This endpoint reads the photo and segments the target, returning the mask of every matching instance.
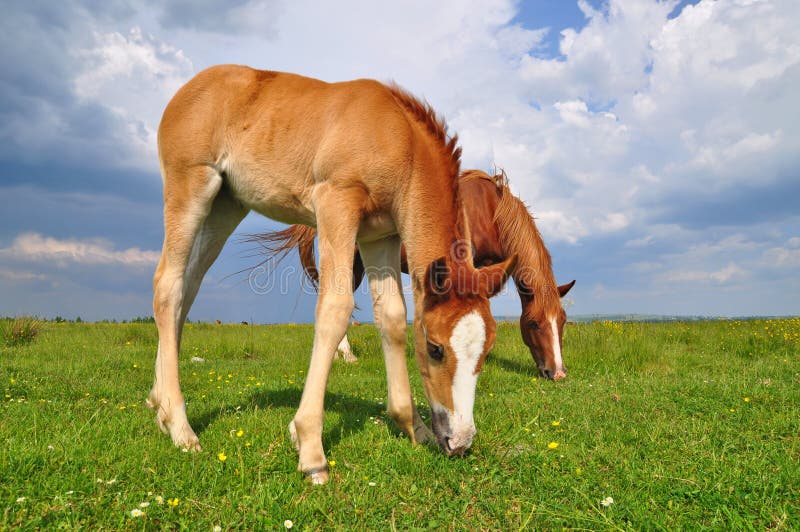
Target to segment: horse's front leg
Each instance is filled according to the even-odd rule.
[[[315,316],[314,340],[310,365],[298,411],[289,426],[292,439],[299,454],[298,469],[305,473],[316,484],[326,483],[328,477],[328,467],[322,443],[325,388],[333,359],[338,344],[345,334],[354,306],[352,286],[353,250],[361,212],[360,205],[348,205],[345,199],[336,200],[336,194],[330,193],[316,205],[319,236],[320,266],[320,289]]]

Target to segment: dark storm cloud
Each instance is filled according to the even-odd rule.
[[[59,174],[77,177],[80,170],[87,170],[86,177],[91,178],[91,169],[116,167],[130,152],[130,148],[120,134],[130,128],[120,117],[99,104],[79,100],[74,92],[72,84],[78,68],[78,62],[73,50],[88,46],[92,37],[92,29],[86,14],[90,9],[76,3],[47,3],[47,7],[35,1],[5,13],[0,34],[0,64],[3,70],[0,85],[0,158],[6,167],[0,175],[4,184],[24,182],[39,178],[47,181],[63,181],[65,187],[94,190],[116,186],[113,180],[63,179]],[[101,9],[90,8],[92,16],[101,18],[127,12],[123,3],[113,3]],[[27,174],[16,172],[13,165],[24,165],[32,168]],[[62,164],[68,167],[63,171],[57,170]]]

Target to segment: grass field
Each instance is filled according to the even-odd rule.
[[[158,430],[144,401],[151,385],[157,338],[154,324],[45,323],[32,344],[0,347],[0,528],[243,529],[282,529],[290,519],[296,529],[660,529],[800,529],[800,320],[648,324],[593,323],[567,326],[564,351],[569,377],[558,384],[539,379],[514,325],[504,324],[480,379],[475,414],[478,433],[469,456],[449,459],[435,448],[411,445],[385,417],[385,380],[376,328],[364,325],[351,329],[352,344],[361,361],[356,365],[334,364],[327,395],[324,443],[332,467],[330,484],[312,487],[296,470],[297,457],[285,429],[297,408],[312,341],[311,326],[186,325],[181,368],[190,419],[204,447],[203,453],[182,453]],[[425,403],[414,363],[411,376],[419,404]]]

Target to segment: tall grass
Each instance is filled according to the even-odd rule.
[[[13,347],[27,345],[33,342],[40,332],[44,323],[37,318],[31,317],[19,317],[17,318],[0,319],[0,343],[9,347]]]

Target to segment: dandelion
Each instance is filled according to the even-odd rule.
[[[168,498],[167,502],[170,507],[175,507],[179,505],[180,499],[176,497],[177,498],[169,499]]]
[[[330,467],[334,467],[336,465],[336,461],[335,460],[331,460],[330,462],[329,460],[329,465]]]
[[[240,429],[240,430],[237,431],[236,434],[237,437],[242,437],[244,433],[244,431]]]
[[[601,505],[605,508],[606,508],[614,504],[615,500],[611,497],[606,497],[601,501]]]
[[[245,445],[245,447],[251,447],[252,445],[252,443],[250,442],[246,442]]]
[[[558,442],[552,441],[553,442],[548,443],[547,447],[552,450],[558,448],[559,444]]]
[[[139,365],[138,367],[138,364],[134,363],[133,366],[134,369],[138,369]]]
[[[227,455],[223,452],[221,452],[217,454],[219,461],[224,462],[227,460]]]
[[[132,518],[136,518],[141,517],[145,514],[141,510],[137,508],[130,511],[130,514]]]
[[[293,522],[290,520],[288,519],[284,521],[284,527],[287,529],[291,529],[293,526]]]
[[[550,424],[554,427],[556,427],[560,426],[561,422],[559,420],[555,420]]]
[[[743,400],[745,402],[750,402],[750,397],[744,397]]]

